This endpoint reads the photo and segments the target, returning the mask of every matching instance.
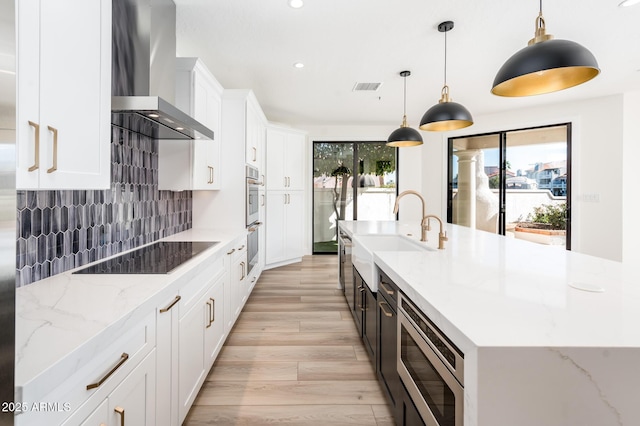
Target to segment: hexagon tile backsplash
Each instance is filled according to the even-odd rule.
[[[77,190],[17,191],[17,209],[16,286],[23,286],[39,280],[156,240],[192,227],[192,191],[158,191],[158,141],[113,126],[111,149],[111,188],[107,190]]]

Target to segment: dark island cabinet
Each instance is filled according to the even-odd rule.
[[[398,398],[395,415],[396,425],[399,426],[425,426],[425,423],[403,384],[400,382],[399,387]]]
[[[397,409],[398,403],[400,380],[397,370],[397,302],[398,288],[383,272],[379,271],[379,282],[377,296],[377,311],[378,325],[377,334],[378,356],[376,370],[380,381],[393,407]]]

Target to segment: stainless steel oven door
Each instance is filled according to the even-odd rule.
[[[255,266],[257,266],[259,259],[259,233],[258,227],[262,224],[259,222],[255,222],[253,225],[247,228],[248,232],[247,239],[247,257],[248,261],[247,276]]]
[[[254,223],[259,220],[259,185],[251,183],[249,178],[247,179],[246,200],[246,226],[250,226]]]
[[[464,391],[462,386],[433,350],[403,311],[399,309],[398,322],[398,354],[397,369],[400,377],[426,425],[431,426],[462,426],[463,420]]]

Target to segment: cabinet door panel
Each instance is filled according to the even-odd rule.
[[[39,101],[40,91],[39,71],[40,67],[39,49],[40,31],[39,18],[39,0],[22,0],[15,3],[17,19],[17,40],[16,61],[17,71],[16,75],[18,96],[17,101],[17,115],[16,130],[17,144],[16,148],[18,151],[16,169],[17,188],[36,189],[39,183],[39,170],[29,171],[30,167],[36,163],[36,136],[35,127],[29,124],[29,120],[36,125],[40,125]]]
[[[110,127],[109,120],[110,100],[110,42],[111,26],[109,1],[59,0],[55,1],[41,1],[40,66],[40,188],[76,188],[80,181],[82,187],[91,188],[108,187],[110,175]],[[48,174],[55,162],[58,169]],[[109,44],[105,47],[105,38]]]
[[[397,314],[390,303],[389,303],[378,293],[379,300],[378,303],[382,303],[382,307],[378,305],[379,328],[378,357],[378,373],[389,396],[394,407],[398,396],[400,381],[397,371]]]
[[[304,192],[300,191],[287,192],[287,198],[285,222],[283,226],[285,229],[285,255],[287,259],[297,258],[302,256],[303,249],[304,209]]]
[[[206,332],[206,344],[205,348],[206,352],[208,367],[212,365],[223,344],[225,336],[224,309],[224,275],[218,281],[208,295],[207,306],[209,310],[207,318],[208,318]]]
[[[266,160],[267,166],[267,180],[266,184],[267,190],[280,190],[286,188],[285,173],[285,154],[286,134],[281,131],[273,129],[267,129],[267,156]]]
[[[109,405],[109,424],[114,425],[120,425],[122,415],[126,415],[126,424],[145,426],[155,426],[155,350],[138,365],[108,397]]]
[[[306,160],[305,155],[305,143],[306,137],[302,134],[292,133],[287,135],[287,142],[285,154],[286,155],[285,162],[287,169],[286,171],[288,179],[288,190],[304,190],[304,165]]]
[[[277,262],[285,258],[285,219],[285,206],[286,194],[281,192],[267,192],[266,219],[266,263],[268,264]]]
[[[204,330],[205,330],[207,310],[204,299],[200,299],[200,303],[196,303],[190,311],[180,319],[179,336],[179,421],[183,421],[197,394],[201,383],[204,379],[206,372],[205,350],[204,346],[205,342]]]

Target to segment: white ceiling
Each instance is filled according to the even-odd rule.
[[[306,0],[303,9],[291,9],[285,0],[175,0],[177,7],[177,44],[178,56],[199,56],[225,88],[253,89],[269,121],[296,124],[378,124],[399,126],[402,118],[403,79],[398,73],[406,69],[413,73],[407,80],[407,113],[410,126],[416,127],[425,111],[439,100],[444,78],[444,35],[436,30],[440,21],[455,21],[455,28],[447,34],[448,54],[448,82],[453,100],[464,105],[475,115],[605,95],[640,89],[640,5],[628,8],[617,7],[620,0],[557,0],[544,2],[543,10],[548,32],[557,38],[575,41],[588,48],[597,57],[602,73],[586,84],[557,93],[526,98],[500,98],[489,93],[495,74],[507,58],[520,49],[533,37],[539,2],[531,0]],[[355,82],[383,82],[378,92],[352,92]],[[292,67],[298,61],[306,64],[302,70]]]

